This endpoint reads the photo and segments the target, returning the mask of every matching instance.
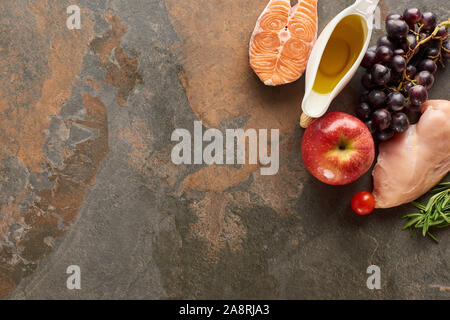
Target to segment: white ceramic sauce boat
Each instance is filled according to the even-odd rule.
[[[353,5],[340,12],[324,29],[317,40],[312,50],[307,66],[305,84],[305,93],[302,104],[303,113],[312,118],[318,118],[325,114],[334,98],[341,92],[355,74],[368,48],[373,30],[374,16],[379,0],[357,0]],[[359,15],[365,23],[362,24],[365,37],[364,45],[357,59],[345,75],[341,79],[330,93],[322,94],[314,91],[313,88],[318,71],[322,56],[329,40],[338,24],[346,17],[351,15]]]

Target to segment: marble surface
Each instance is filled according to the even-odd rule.
[[[354,192],[371,189],[370,173],[346,187],[328,187],[310,176],[301,162],[300,145],[303,132],[298,126],[299,108],[304,89],[304,79],[282,87],[265,87],[248,67],[248,41],[257,18],[267,0],[77,0],[81,11],[81,30],[69,30],[66,26],[68,0],[0,1],[0,220],[0,296],[8,299],[223,299],[448,299],[450,295],[450,231],[436,232],[440,245],[402,230],[401,216],[412,209],[408,205],[388,210],[379,210],[369,217],[357,217],[348,206]],[[256,165],[235,166],[175,165],[170,161],[172,132],[179,127],[192,131],[195,120],[201,120],[205,128],[263,128],[280,130],[280,169],[276,176],[262,176]],[[447,2],[435,0],[424,1],[382,0],[379,5],[381,17],[411,5],[436,12],[442,21],[450,16]],[[353,112],[360,89],[360,72],[333,103],[332,110]],[[319,29],[353,1],[319,0]],[[430,92],[431,98],[450,99],[447,69],[438,72],[436,84]],[[81,290],[68,290],[66,269],[70,264],[81,267]],[[381,290],[368,290],[366,268],[375,264],[381,268]],[[372,42],[384,32],[376,29]]]

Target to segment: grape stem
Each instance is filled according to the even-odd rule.
[[[421,45],[422,45],[433,39],[436,35],[440,28],[440,27],[445,26],[450,26],[450,19],[447,21],[443,22],[437,26],[431,35],[424,39],[419,42],[412,51],[413,52],[408,52],[407,57],[407,61],[406,59],[407,64],[409,63],[412,58],[417,52]]]
[[[416,36],[416,42],[419,43],[420,41],[419,42],[420,38],[420,33],[424,25],[422,24],[420,24],[417,32],[416,32],[412,30],[409,31],[412,31]]]
[[[432,34],[426,38],[422,39],[412,50],[410,49],[406,55],[406,64],[408,65],[411,60],[416,54],[420,47],[429,41],[433,39],[439,39],[441,42],[448,38],[448,34],[445,38],[441,37],[435,37],[440,28],[444,26],[448,28],[450,25],[450,19],[443,22],[436,26]],[[399,85],[397,90],[399,91],[402,89],[404,80],[412,82],[406,73],[406,68],[403,72],[403,81]],[[414,34],[416,34],[416,39],[419,40],[420,32],[423,26],[424,25],[420,25],[418,29],[417,33],[413,31]],[[432,58],[438,58],[443,66],[441,51],[438,56]],[[440,48],[447,52],[449,51],[445,48]]]

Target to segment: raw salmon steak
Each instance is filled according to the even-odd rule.
[[[271,0],[260,16],[258,20],[250,41],[250,64],[252,68],[259,77],[266,85],[275,86],[289,83],[299,79],[305,70],[310,53],[317,37],[317,0],[299,0],[295,6],[291,7],[290,0]]]
[[[415,200],[427,192],[442,180],[450,170],[450,101],[444,100],[430,100],[423,105],[424,112],[417,124],[411,125],[405,133],[396,135],[393,139],[380,144],[378,160],[373,172],[374,184],[374,195],[377,208],[388,208],[411,202]]]

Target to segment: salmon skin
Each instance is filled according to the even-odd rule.
[[[301,77],[304,72],[313,46],[317,38],[317,0],[299,0],[295,6],[291,7],[290,0],[270,0],[267,6],[258,19],[250,41],[250,47],[249,51],[250,59],[250,64],[252,68],[264,84],[271,86],[286,84],[295,81]]]

